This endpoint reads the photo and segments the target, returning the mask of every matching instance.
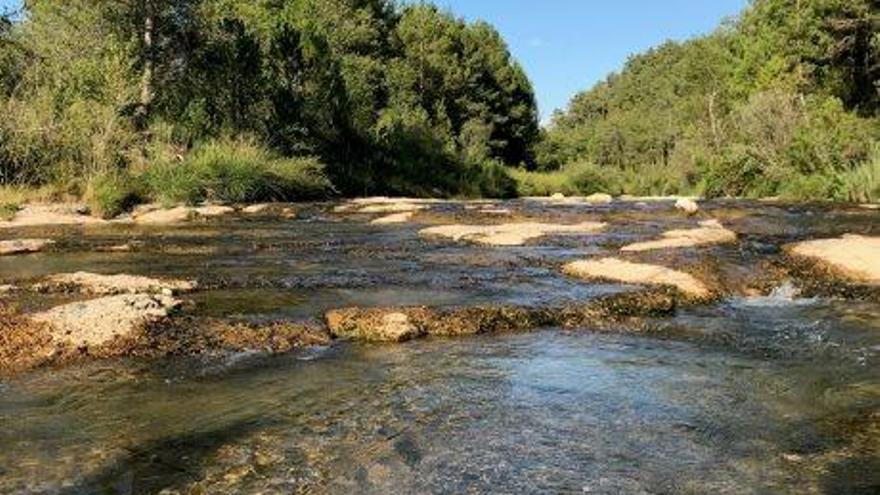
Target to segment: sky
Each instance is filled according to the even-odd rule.
[[[514,56],[525,68],[534,86],[542,118],[545,123],[555,109],[564,108],[572,96],[602,80],[611,72],[619,70],[629,56],[671,39],[682,40],[712,31],[724,18],[735,15],[745,7],[748,0],[434,0],[435,4],[471,21],[481,19],[495,25],[507,41]],[[0,8],[19,5],[21,0],[0,0]]]
[[[746,7],[748,0],[434,0],[436,4],[470,20],[482,19],[496,26],[507,41],[514,56],[524,67],[533,83],[542,117],[545,122],[555,109],[564,108],[575,94],[591,87],[612,72],[621,69],[628,57],[668,40],[682,40],[713,31],[724,18],[736,15]]]

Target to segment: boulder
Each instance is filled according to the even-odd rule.
[[[692,215],[696,214],[699,210],[698,204],[694,201],[690,199],[686,198],[679,198],[675,204],[675,208],[688,214],[688,215]]]
[[[611,195],[603,193],[597,193],[586,197],[585,200],[587,203],[594,204],[607,204],[612,202],[613,198]]]

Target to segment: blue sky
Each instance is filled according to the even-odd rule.
[[[507,40],[514,55],[524,66],[534,85],[543,118],[547,118],[555,108],[563,108],[574,94],[591,86],[611,72],[621,68],[627,57],[670,39],[680,40],[712,31],[723,18],[737,14],[746,6],[747,0],[468,0],[434,0],[436,4],[470,20],[483,19],[496,26]],[[0,0],[0,8],[20,4],[19,0]]]
[[[681,40],[714,30],[725,17],[736,15],[748,4],[747,0],[543,0],[435,0],[436,4],[470,20],[483,19],[496,26],[507,41],[514,55],[524,66],[534,85],[542,115],[545,120],[557,108],[565,107],[572,96],[602,80],[611,72],[621,68],[629,55],[642,51],[670,39]]]

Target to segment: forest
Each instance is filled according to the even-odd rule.
[[[139,202],[188,203],[203,201],[240,202],[380,194],[434,197],[510,197],[521,195],[610,193],[644,195],[688,194],[709,197],[780,197],[797,200],[875,201],[880,199],[880,0],[754,0],[739,17],[726,21],[711,34],[683,42],[669,42],[630,58],[619,72],[577,96],[542,129],[532,84],[495,28],[484,22],[468,22],[430,4],[402,4],[386,0],[297,0],[244,2],[233,0],[27,0],[21,12],[5,12],[0,21],[0,181],[7,204],[18,195],[84,196],[99,214],[112,217]]]

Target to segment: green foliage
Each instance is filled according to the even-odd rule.
[[[329,189],[324,176],[329,176],[344,193],[413,193],[429,195],[463,194],[478,163],[500,161],[510,165],[532,162],[531,150],[538,136],[537,112],[531,85],[496,31],[486,23],[468,23],[428,5],[400,5],[389,0],[294,0],[282,2],[246,2],[235,0],[147,0],[139,2],[95,2],[91,0],[34,0],[20,22],[0,24],[0,109],[7,118],[0,122],[0,183],[61,182],[127,166],[142,171],[145,182],[175,187],[150,187],[165,202],[190,202],[205,196],[222,201],[268,196],[307,196]],[[207,144],[227,136],[251,136],[270,147],[262,157],[242,148],[232,155]],[[158,146],[174,149],[198,170],[192,171],[166,158],[148,161]],[[250,169],[258,162],[272,163],[278,180],[271,183]],[[326,174],[318,171],[317,162],[326,163]],[[144,33],[148,19],[154,27],[150,33]],[[152,46],[143,40],[151,33]]]
[[[92,213],[104,218],[112,218],[127,211],[140,202],[139,191],[135,179],[125,172],[121,171],[109,171],[91,177],[87,184],[85,198],[91,209]]]
[[[870,0],[755,0],[739,18],[709,35],[681,43],[668,43],[631,58],[621,72],[574,98],[565,112],[558,113],[536,152],[542,169],[555,170],[567,163],[596,163],[605,174],[618,176],[624,192],[640,194],[700,193],[710,196],[783,196],[795,199],[843,199],[862,196],[852,178],[866,172],[871,148],[880,135],[877,81],[880,75],[880,4]]]
[[[840,184],[839,193],[834,199],[855,202],[880,202],[880,144],[875,144],[870,159],[847,171],[837,174],[837,180]]]
[[[291,201],[324,198],[335,192],[320,161],[314,157],[281,158],[252,140],[228,139],[212,140],[197,146],[185,159],[160,160],[146,166],[140,176],[149,198],[167,205],[197,203],[203,201],[230,203],[243,203],[263,201]]]
[[[559,193],[569,196],[588,195],[595,193],[615,193],[620,191],[618,173],[609,173],[594,165],[587,163],[570,163],[558,171],[548,172],[534,172],[521,169],[511,169],[511,175],[516,181],[519,194],[523,196],[548,196]]]

